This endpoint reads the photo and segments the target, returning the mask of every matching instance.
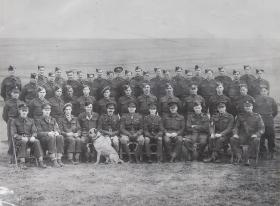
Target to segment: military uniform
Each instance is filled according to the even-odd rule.
[[[183,116],[177,113],[174,114],[170,113],[169,114],[164,116],[163,119],[163,125],[165,134],[164,139],[166,149],[169,156],[174,159],[179,155],[181,151],[182,141],[182,137],[185,127],[185,121]],[[177,134],[174,138],[168,135],[172,133],[177,133]],[[172,143],[176,144],[175,145],[174,151],[172,151]]]
[[[51,106],[51,116],[57,120],[55,121],[59,121],[59,119],[63,117],[64,113],[63,111],[64,103],[63,99],[59,97],[53,96],[55,97],[50,98],[49,101],[49,102]]]
[[[210,121],[208,116],[204,113],[199,113],[201,114],[192,113],[187,120],[186,125],[185,137],[184,145],[189,153],[193,155],[193,153],[196,149],[195,145],[197,144],[198,154],[198,159],[201,159],[205,148],[206,147],[208,142]]]
[[[13,88],[17,87],[20,91],[21,89],[21,81],[19,77],[12,75],[9,76],[3,79],[2,83],[1,84],[1,96],[3,97],[4,101],[8,100],[10,98],[10,94]]]
[[[153,103],[157,103],[157,98],[153,95],[152,94],[146,95],[144,94],[140,96],[137,99],[137,110],[140,114],[145,115],[149,114],[149,104]]]
[[[217,107],[219,103],[224,103],[226,105],[227,111],[231,113],[232,111],[232,107],[230,98],[225,95],[220,95],[216,94],[216,95],[210,97],[209,102],[209,113],[212,115],[216,113],[217,111]]]
[[[130,82],[131,88],[132,86],[133,93],[136,98],[143,94],[142,87],[143,82],[144,84],[144,77],[142,76],[136,76],[132,78]]]
[[[64,78],[56,76],[54,81],[55,83],[56,84],[63,88],[65,86],[66,82],[66,80]]]
[[[79,99],[75,96],[70,96],[67,94],[65,94],[63,99],[65,104],[67,103],[71,103],[72,105],[72,113],[76,118],[79,114],[80,108],[79,102],[76,100]]]
[[[232,81],[231,77],[224,75],[220,75],[216,77],[215,76],[215,80],[218,82],[221,82],[223,85],[224,89],[224,93],[228,95],[228,93],[229,85],[230,85]]]
[[[209,101],[210,97],[216,94],[217,83],[216,80],[212,79],[208,80],[209,79],[204,79],[199,86],[198,91],[199,94],[204,98],[206,106],[206,110],[208,109],[209,105]]]
[[[184,97],[183,104],[183,110],[182,108],[184,116],[186,117],[194,112],[193,109],[195,103],[200,103],[201,105],[203,110],[207,110],[206,109],[205,101],[203,97],[199,95],[192,94],[190,95],[185,98]]]
[[[38,132],[37,136],[40,141],[41,144],[44,151],[48,151],[48,153],[53,154],[60,153],[58,154],[63,154],[64,152],[64,140],[62,135],[54,136],[56,137],[51,137],[47,134],[50,132],[56,132],[60,133],[59,127],[55,118],[51,117],[44,117],[42,116],[41,118],[36,120],[35,123],[35,124],[37,128],[37,132]]]
[[[234,110],[236,111],[234,113],[235,115],[238,114],[245,112],[244,107],[244,103],[248,101],[254,104],[255,103],[255,99],[249,95],[240,95],[233,103],[233,104],[235,108]]]
[[[77,97],[80,97],[83,93],[81,91],[81,87],[82,87],[81,83],[80,83],[76,80],[72,79],[68,79],[67,81],[66,79],[66,84],[64,85],[70,85],[73,89],[73,95]],[[64,91],[65,93],[66,89],[64,86]]]
[[[278,113],[278,108],[277,104],[273,98],[272,97],[259,95],[256,99],[255,102],[255,111],[260,114],[264,123],[265,127],[265,131],[260,140],[260,154],[263,154],[266,150],[265,143],[265,139],[269,140],[268,141],[268,149],[271,154],[275,153],[274,152],[275,142],[274,120],[275,117]]]
[[[125,81],[124,78],[120,77],[116,77],[112,80],[111,85],[111,96],[115,98],[117,101],[122,94],[122,86],[123,86]]]
[[[151,93],[157,97],[157,99],[159,99],[165,95],[165,83],[162,77],[157,76],[155,77],[150,80],[151,86]]]
[[[47,104],[48,103],[49,105],[49,101],[44,98],[45,99],[41,99],[37,97],[37,98],[34,99],[30,101],[29,105],[28,103],[29,111],[29,117],[34,118],[32,119],[37,119],[41,117],[42,115],[42,106],[43,104]]]
[[[200,86],[201,83],[204,79],[205,81],[205,78],[201,76],[193,76],[192,78],[192,82],[197,85]]]
[[[138,145],[136,153],[136,159],[140,158],[141,161],[143,155],[142,150],[144,145],[143,128],[143,116],[137,113],[126,113],[121,117],[120,128],[120,135],[121,133],[120,141],[125,151],[129,156],[130,161],[131,159],[129,152],[129,149],[127,144],[129,141],[133,141],[138,143]]]
[[[253,89],[254,88],[251,93],[254,98],[258,96],[260,93],[261,87],[265,87],[264,86],[268,89],[269,92],[270,88],[270,85],[268,81],[264,79],[258,78],[259,79],[255,79],[252,84]]]
[[[104,96],[102,96],[101,91],[101,90],[105,87],[109,85],[109,84],[108,80],[105,79],[101,77],[96,77],[98,78],[94,79],[93,84],[94,91],[92,91],[96,94],[94,95],[98,101],[99,100]]]
[[[254,75],[250,74],[245,74],[241,76],[240,79],[241,81],[245,82],[248,88],[248,93],[251,97],[254,91],[252,90],[254,90],[253,83],[256,79],[256,77]]]
[[[15,144],[18,149],[17,157],[20,158],[26,158],[27,156],[27,147],[31,147],[34,152],[34,157],[38,158],[43,156],[43,152],[41,147],[40,142],[36,137],[37,137],[37,129],[35,125],[34,120],[30,118],[26,118],[18,117],[11,122],[11,137],[13,137],[15,141]],[[30,137],[34,137],[36,138],[34,142],[30,142]],[[29,141],[26,141],[22,140],[22,137],[27,137]]]
[[[136,104],[136,100],[134,96],[130,96],[124,95],[122,96],[118,99],[117,110],[121,117],[123,115],[121,114],[128,113],[128,106],[129,102],[134,101]]]
[[[183,76],[179,76],[177,75],[173,77],[171,83],[174,89],[174,95],[181,99],[185,97],[187,95],[186,80]]]
[[[43,75],[38,74],[38,78],[37,83],[38,85],[43,87],[48,81],[47,77]]]
[[[242,153],[241,149],[241,145],[248,145],[249,154],[256,156],[258,152],[258,148],[260,140],[261,135],[263,134],[265,129],[263,121],[260,115],[256,113],[252,113],[246,112],[238,115],[237,117],[235,126],[233,130],[233,134],[238,136],[238,138],[234,137],[236,136],[231,137],[230,142],[233,154],[238,156],[238,158],[240,158]],[[252,137],[252,135],[256,135],[256,138]]]
[[[106,105],[109,103],[114,103],[116,106],[116,103],[115,98],[111,97],[107,98],[104,98],[100,99],[97,103],[97,108],[98,108],[97,110],[99,114],[103,114],[107,113],[107,110]]]
[[[119,149],[119,132],[120,120],[119,116],[114,114],[111,116],[107,114],[102,114],[99,119],[98,121],[98,125],[97,129],[105,136],[109,136],[111,140],[113,145],[117,152]]]
[[[48,99],[52,98],[55,94],[55,90],[56,86],[59,86],[54,82],[49,81],[42,86],[44,87],[46,91],[46,95],[45,98]]]
[[[69,155],[69,154],[78,153],[80,154],[82,152],[82,148],[83,142],[81,138],[81,130],[79,122],[77,118],[73,116],[71,116],[71,119],[69,119],[65,115],[59,122],[60,130],[62,135],[63,135],[66,147],[65,148],[66,153]],[[72,135],[67,134],[72,132],[74,133],[78,133],[78,137],[75,137]],[[72,156],[72,155],[70,156],[71,158]],[[72,159],[68,157],[67,157],[70,159]]]
[[[78,114],[83,113],[81,112],[85,112],[85,103],[88,102],[92,104],[93,110],[93,111],[97,111],[97,105],[96,105],[97,103],[95,97],[91,96],[87,96],[83,95],[84,96],[80,96],[77,100],[77,102],[79,106]]]
[[[159,101],[159,106],[158,111],[161,116],[163,116],[169,113],[169,108],[168,104],[171,102],[176,102],[178,106],[178,110],[181,110],[182,108],[182,104],[179,98],[173,95],[173,96],[166,95],[162,97],[161,97]]]
[[[239,98],[240,94],[240,85],[241,85],[246,83],[240,80],[233,80],[229,86],[228,91],[228,96],[231,100],[233,102],[237,100]]]
[[[158,160],[162,161],[162,141],[164,128],[163,127],[163,123],[161,117],[156,115],[146,115],[148,116],[144,117],[144,131],[145,143],[145,147],[148,158],[150,158],[151,155],[150,142],[152,143],[156,143],[157,145],[157,156]]]
[[[39,87],[38,86],[36,83],[31,83],[31,82],[27,84],[23,87],[23,88],[20,95],[20,100],[21,100],[27,103],[28,105],[30,101],[37,97],[37,91]]]

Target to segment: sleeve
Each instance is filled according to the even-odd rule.
[[[144,122],[144,119],[142,115],[140,115],[140,129],[136,132],[138,136],[139,135],[143,134],[143,128],[144,124],[143,126]]]
[[[59,123],[58,121],[58,125],[62,135],[65,136],[66,136],[66,132],[64,130],[64,126],[63,119],[60,119]]]
[[[17,129],[16,125],[15,120],[12,120],[10,128],[11,134],[11,138],[20,139],[21,139],[21,136],[17,133]]]
[[[148,126],[147,117],[144,118],[144,124],[143,122],[144,127],[143,125],[144,131],[144,136],[147,137],[151,137],[151,135],[148,129]]]
[[[237,118],[236,118],[234,127],[233,132],[234,135],[238,135],[239,134],[240,120],[240,119],[237,115]]]
[[[26,92],[26,88],[24,87],[23,87],[21,92],[20,95],[19,99],[23,101],[25,101]]]
[[[259,118],[258,125],[258,129],[256,133],[257,137],[260,138],[263,133],[264,133],[265,129],[264,123],[260,115],[258,113],[258,120]]]
[[[206,116],[201,123],[201,125],[198,125],[198,129],[200,132],[204,132],[209,133],[210,122],[208,117]]]
[[[162,119],[160,117],[159,124],[159,131],[156,136],[158,137],[162,137],[164,132],[163,123]]]
[[[38,137],[47,136],[48,134],[48,132],[43,131],[42,127],[41,126],[41,120],[37,119],[39,120],[35,120],[35,125],[37,129],[37,131]]]
[[[56,120],[54,119],[55,122],[54,129],[55,132],[61,133],[60,130],[59,126]]]
[[[187,118],[186,125],[186,131],[188,132],[192,132],[193,131],[192,124],[191,118],[192,120],[191,116],[190,118]]]
[[[225,130],[221,132],[221,136],[222,134],[223,136],[228,134],[232,131],[234,123],[234,119],[233,116],[230,116],[230,120]]]
[[[80,124],[77,118],[76,120],[76,124],[77,128],[76,129],[76,134],[77,132],[80,137],[81,135],[81,129]]]
[[[180,130],[178,130],[177,135],[179,136],[183,135],[185,128],[185,120],[183,116],[182,119],[180,121]]]
[[[6,90],[5,79],[4,79],[1,85],[1,96],[4,98],[2,99],[6,99]]]
[[[210,129],[209,130],[211,135],[215,133],[215,124],[214,119],[212,116],[210,119]]]
[[[37,137],[37,130],[34,120],[32,119],[31,133],[31,134],[33,137]]]
[[[9,121],[8,120],[8,106],[5,102],[5,105],[3,109],[2,117],[5,122]]]
[[[276,117],[278,113],[278,106],[275,100],[273,98],[272,100],[272,109],[273,117]]]
[[[120,129],[121,133],[125,134],[123,135],[128,135],[129,137],[130,133],[125,129],[125,117],[122,117],[121,120],[120,125]]]

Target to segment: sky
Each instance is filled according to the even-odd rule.
[[[99,38],[128,39],[165,38],[279,38],[280,30],[280,0],[0,0],[0,38]]]

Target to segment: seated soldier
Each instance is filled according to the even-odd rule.
[[[222,103],[219,103],[217,107],[218,113],[214,114],[211,118],[210,131],[211,136],[210,137],[210,143],[209,143],[212,154],[210,158],[204,160],[204,162],[210,162],[212,161],[217,163],[220,162],[220,153],[221,149],[225,149],[229,143],[230,136],[232,135],[232,131],[234,123],[234,117],[226,111],[226,104],[221,102]]]
[[[87,161],[91,161],[89,159],[89,153],[88,149],[87,144],[90,143],[92,143],[92,140],[89,135],[89,130],[93,128],[97,128],[98,121],[99,115],[98,113],[93,112],[93,106],[92,102],[85,102],[84,104],[84,108],[85,112],[81,113],[78,117],[78,119],[81,129],[81,133],[82,137],[81,138],[83,143],[82,148],[82,153],[86,156],[84,156]],[[93,150],[93,148],[88,148],[91,149]]]
[[[67,156],[69,163],[76,165],[80,160],[80,154],[82,151],[82,145],[83,143],[81,137],[80,125],[77,118],[73,116],[72,115],[72,107],[71,103],[66,103],[64,106],[64,116],[59,122],[61,134],[63,135],[66,147],[65,146]],[[75,155],[75,162],[73,159],[74,153]]]
[[[145,147],[148,158],[148,162],[150,163],[152,162],[151,159],[150,142],[152,143],[156,143],[157,145],[157,161],[163,162],[162,147],[163,127],[163,125],[161,117],[156,114],[157,112],[157,108],[155,103],[151,103],[149,106],[149,110],[150,114],[145,117],[144,118],[144,129]]]
[[[248,151],[244,156],[244,161],[245,165],[249,166],[250,162],[249,157],[252,155],[256,156],[257,154],[258,156],[258,149],[261,135],[263,134],[265,129],[263,121],[261,117],[258,113],[254,113],[253,110],[253,103],[248,101],[244,103],[244,108],[245,112],[238,115],[237,117],[235,126],[233,132],[233,137],[231,137],[230,142],[233,155],[237,156],[237,159],[239,163],[241,159],[242,150],[242,146],[244,147],[243,149],[247,151],[245,148],[248,148]]]
[[[39,119],[35,120],[35,123],[37,128],[38,134],[37,136],[42,146],[43,150],[48,151],[48,153],[51,159],[52,163],[54,167],[63,167],[64,165],[61,160],[64,148],[64,140],[62,135],[60,135],[59,127],[57,123],[56,119],[50,116],[51,110],[51,105],[47,103],[42,105],[42,110],[43,116]]]
[[[181,153],[182,143],[182,137],[185,126],[185,121],[183,116],[179,114],[178,113],[178,106],[177,102],[171,102],[168,104],[170,113],[164,116],[163,119],[163,125],[165,134],[164,137],[165,146],[167,151],[167,154],[170,158],[170,162],[174,162],[177,156]],[[176,148],[172,148],[172,147],[174,143],[175,147]]]
[[[37,130],[33,119],[27,117],[29,110],[26,104],[22,104],[18,106],[19,110],[19,117],[18,117],[12,121],[11,126],[11,136],[15,141],[15,145],[18,149],[17,157],[20,158],[20,166],[22,169],[26,169],[25,163],[25,159],[27,156],[27,147],[32,147],[30,148],[34,151],[34,155],[39,161],[39,166],[42,168],[46,168],[46,166],[43,162],[43,152],[41,147],[40,142],[37,138],[36,140],[37,132]]]
[[[129,149],[128,142],[132,141],[138,143],[136,154],[136,162],[138,163],[143,160],[143,155],[142,150],[144,145],[143,128],[143,120],[142,115],[138,114],[140,113],[135,113],[136,109],[136,103],[132,101],[128,105],[128,109],[129,113],[123,114],[120,124],[120,131],[121,135],[120,140],[122,146],[124,150],[127,154],[129,158],[129,161],[132,162],[132,160]]]
[[[200,103],[195,103],[194,106],[194,113],[190,115],[191,116],[187,119],[186,126],[186,135],[184,138],[184,145],[186,148],[191,157],[191,160],[195,159],[200,160],[201,160],[203,156],[204,150],[207,145],[209,135],[209,131],[210,121],[208,116],[204,113],[202,113],[202,107]]]
[[[98,129],[101,133],[101,134],[105,136],[109,136],[112,142],[112,144],[114,148],[118,153],[119,149],[119,129],[120,119],[118,115],[114,114],[116,106],[113,102],[109,102],[106,106],[107,109],[107,113],[101,115],[98,121]]]

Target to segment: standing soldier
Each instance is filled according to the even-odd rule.
[[[232,81],[232,79],[230,77],[225,74],[225,70],[224,67],[220,67],[218,68],[219,74],[219,75],[215,77],[215,80],[218,82],[222,83],[224,88],[224,92],[227,96],[228,94],[229,85],[230,85]]]
[[[186,120],[188,116],[194,112],[193,108],[195,103],[200,103],[202,107],[202,110],[205,111],[206,109],[205,101],[203,97],[197,94],[198,92],[198,86],[196,84],[192,84],[190,90],[190,95],[186,97],[183,101],[183,106],[182,112]]]
[[[40,118],[42,115],[42,105],[48,103],[49,105],[49,102],[46,98],[45,100],[46,92],[45,88],[41,87],[39,87],[37,91],[38,93],[38,97],[34,98],[36,99],[31,100],[28,106],[29,108],[29,116],[35,120]]]
[[[193,82],[197,85],[199,86],[200,84],[204,79],[202,75],[202,69],[197,65],[195,65],[194,72],[195,70],[195,74],[192,78]]]
[[[167,70],[163,70],[163,85],[167,84],[165,83],[170,83],[171,85],[172,81],[171,76],[169,71]]]
[[[245,65],[243,66],[244,72],[244,76],[243,74],[240,78],[240,80],[246,83],[248,87],[248,94],[252,96],[254,88],[253,87],[253,83],[256,79],[256,77],[255,76],[251,74],[251,67],[249,65]]]
[[[43,114],[40,119],[35,120],[35,124],[37,128],[37,132],[38,132],[37,136],[41,144],[44,151],[48,151],[48,153],[51,159],[52,163],[54,167],[63,167],[64,165],[61,160],[64,148],[64,140],[62,135],[60,135],[60,131],[56,119],[50,116],[51,111],[51,107],[50,104],[43,104],[42,107],[42,112]]]
[[[241,158],[242,151],[241,146],[243,146],[245,152],[244,157],[244,161],[245,165],[250,165],[249,157],[253,155],[255,156],[258,155],[259,149],[260,138],[262,134],[263,134],[265,129],[263,121],[260,115],[256,113],[253,112],[253,105],[252,103],[248,101],[248,102],[244,103],[244,108],[245,112],[238,115],[237,117],[235,126],[233,130],[233,137],[231,137],[230,142],[233,155],[237,156],[238,163],[240,162]],[[246,149],[244,148],[248,148],[248,150]]]
[[[244,103],[248,101],[253,103],[254,106],[255,100],[255,99],[249,95],[247,94],[248,90],[247,85],[245,84],[241,84],[240,87],[240,96],[235,100],[237,101],[233,102],[234,110],[234,115],[240,114],[240,113],[244,112]]]
[[[134,77],[131,80],[131,85],[133,92],[133,93],[136,98],[140,96],[142,93],[142,84],[144,81],[143,73],[142,68],[141,69],[138,65],[135,69],[135,73],[136,73]]]
[[[185,80],[185,95],[183,99],[182,100],[187,96],[191,95],[190,94],[191,85],[194,83],[193,78],[192,80],[193,74],[191,70],[185,70],[186,77]]]
[[[55,79],[55,74],[53,72],[49,72],[48,75],[48,79],[47,84],[46,82],[43,86],[46,90],[46,99],[49,99],[54,96],[54,92],[55,92],[54,90],[56,86]]]
[[[8,154],[12,155],[12,146],[13,146],[11,141],[10,128],[12,120],[18,117],[18,107],[20,104],[24,104],[24,102],[20,100],[19,99],[19,94],[20,92],[18,88],[16,87],[11,90],[11,98],[6,101],[3,109],[2,117],[5,122],[6,122],[7,126],[7,133],[8,141],[9,145]]]
[[[217,107],[219,103],[224,103],[226,106],[228,112],[232,112],[231,103],[231,102],[230,98],[223,94],[224,88],[222,83],[218,83],[216,90],[217,93],[214,96],[210,97],[209,102],[209,113],[212,115],[216,113],[217,111]]]
[[[97,105],[96,99],[92,96],[90,96],[90,90],[89,86],[84,84],[83,87],[83,91],[82,89],[83,95],[78,98],[77,101],[79,105],[79,110],[78,114],[79,114],[85,111],[84,109],[85,107],[85,102],[90,102],[92,104],[94,112],[95,111],[97,110],[97,106],[96,103]]]
[[[255,111],[260,114],[264,122],[265,127],[265,131],[260,140],[260,155],[263,156],[266,151],[265,143],[265,139],[269,140],[268,141],[268,144],[269,158],[272,159],[274,158],[275,137],[274,124],[274,119],[275,117],[278,113],[278,107],[275,101],[272,97],[269,96],[267,86],[266,88],[265,86],[261,88],[261,95],[259,95],[256,99],[255,103],[256,107],[255,106]]]
[[[37,82],[39,86],[44,86],[47,82],[48,80],[46,76],[45,75],[45,66],[40,66],[39,64],[38,69],[38,78]]]
[[[107,110],[106,105],[109,103],[114,103],[116,106],[116,103],[115,98],[111,97],[111,88],[108,86],[106,86],[101,92],[103,96],[104,97],[100,99],[97,103],[97,110],[100,115],[103,114],[107,113]]]
[[[116,67],[115,69],[114,67],[114,71],[116,75],[116,76],[112,81],[112,96],[115,97],[116,100],[120,99],[119,98],[122,94],[122,87],[124,84],[124,80],[125,82],[124,78],[121,77],[123,70],[123,68],[121,67]]]
[[[194,106],[194,113],[189,116],[186,122],[186,135],[184,138],[184,145],[191,156],[192,160],[197,158],[197,160],[202,160],[204,151],[206,146],[208,142],[210,121],[208,115],[204,113],[202,113],[202,107],[199,103],[195,103]],[[194,155],[197,151],[198,156]]]
[[[268,81],[263,78],[263,76],[264,70],[262,69],[256,69],[257,79],[253,81],[252,85],[254,86],[251,86],[255,89],[252,90],[252,95],[254,98],[261,93],[260,92],[260,91],[262,87],[266,87],[268,90],[269,93],[270,89],[270,85]]]
[[[144,77],[143,83],[151,84],[150,83],[150,75],[148,71],[143,71],[143,79]]]
[[[170,83],[166,83],[165,86],[166,95],[160,98],[159,103],[159,107],[158,111],[161,116],[167,115],[170,111],[169,112],[169,108],[168,104],[171,102],[176,102],[178,106],[178,108],[179,112],[182,108],[182,104],[179,98],[175,96],[173,90],[174,92],[172,85]]]
[[[118,115],[114,114],[116,106],[113,102],[109,102],[106,106],[107,110],[107,113],[101,115],[98,121],[98,125],[97,129],[105,136],[108,136],[111,140],[114,148],[118,153],[119,149],[119,131],[120,119]]]
[[[153,95],[154,94],[157,98],[158,99],[159,99],[165,95],[165,90],[164,86],[165,84],[163,83],[162,72],[161,68],[154,68],[154,70],[156,74],[156,76],[150,80],[151,86],[151,90]]]
[[[119,98],[118,101],[117,111],[121,117],[124,113],[128,113],[128,106],[129,102],[133,101],[134,102],[136,103],[136,99],[132,94],[132,90],[130,86],[128,85],[124,85],[123,87],[124,93],[123,91],[124,95]]]
[[[103,79],[103,73],[104,73],[103,69],[96,69],[97,74],[97,78],[95,79],[94,79],[93,83],[93,87],[95,91],[92,92],[95,93],[96,100],[98,100],[102,98],[101,90],[105,87],[109,85],[108,80],[107,81],[104,77]]]
[[[59,124],[61,133],[63,135],[65,144],[66,147],[65,147],[67,158],[69,162],[70,163],[75,165],[79,163],[80,159],[80,154],[82,151],[83,140],[81,138],[81,134],[80,125],[77,118],[73,116],[72,117],[71,111],[72,113],[72,107],[71,103],[66,103],[64,106],[64,117],[60,120]],[[75,161],[74,162],[73,157],[75,157]]]
[[[51,106],[51,113],[50,115],[54,118],[55,118],[57,122],[62,118],[64,114],[63,109],[65,103],[64,102],[62,98],[62,88],[58,86],[56,86],[54,90],[54,96],[48,100]]]
[[[63,88],[66,82],[64,78],[62,76],[62,72],[60,68],[56,67],[55,68],[55,83],[61,87],[62,88]]]
[[[129,162],[132,162],[132,159],[130,153],[128,144],[130,141],[137,142],[138,146],[137,145],[136,158],[136,162],[138,163],[143,160],[143,152],[142,152],[144,144],[143,129],[143,118],[141,114],[137,113],[135,113],[136,109],[136,105],[134,102],[130,102],[128,106],[128,109],[129,113],[125,113],[121,118],[120,127],[120,131],[121,135],[120,140],[122,146],[129,158]]]
[[[240,78],[240,72],[235,70],[233,70],[233,79],[229,86],[228,91],[228,96],[231,100],[231,102],[234,102],[239,98],[240,94],[240,86],[241,84],[245,84],[245,82],[241,81]]]
[[[88,75],[87,73],[87,79],[86,84],[89,86],[90,90],[90,96],[95,96],[94,89],[95,91],[93,83],[94,81],[94,74],[93,73],[89,73]]]
[[[206,80],[205,78],[200,84],[199,87],[198,92],[205,100],[206,108],[206,112],[208,109],[209,105],[209,101],[210,97],[216,94],[217,83],[213,76],[213,70],[209,69],[205,69],[206,76]]]
[[[185,127],[185,121],[183,116],[179,114],[178,113],[178,106],[176,102],[170,102],[169,105],[170,112],[169,114],[164,116],[163,118],[163,122],[164,132],[165,133],[164,137],[164,141],[168,156],[170,157],[170,162],[174,162],[177,156],[181,153],[182,143],[182,137]],[[173,148],[172,149],[174,143],[175,147]]]
[[[163,123],[161,117],[156,114],[157,112],[157,108],[155,103],[151,103],[149,106],[149,110],[150,114],[145,117],[144,118],[144,132],[145,144],[145,148],[148,158],[148,162],[151,163],[151,148],[150,143],[156,143],[157,145],[157,161],[163,162],[162,146],[163,130],[164,132]]]
[[[79,114],[79,110],[80,110],[79,104],[77,100],[78,99],[75,95],[74,97],[74,92],[72,86],[68,85],[65,85],[65,92],[63,96],[63,99],[65,104],[67,103],[71,103],[72,107],[72,113],[76,118]]]
[[[98,126],[98,122],[99,116],[97,113],[93,112],[93,106],[92,102],[85,102],[84,107],[84,112],[79,114],[78,119],[81,129],[81,138],[83,143],[82,146],[82,150],[84,155],[88,162],[89,160],[89,155],[87,149],[87,145],[88,143],[92,143],[92,140],[90,136],[89,135],[89,130],[93,128],[97,128]]]
[[[222,102],[220,102],[217,107],[218,113],[214,114],[211,118],[210,131],[210,139],[209,143],[210,147],[212,153],[210,158],[206,159],[204,159],[204,162],[214,162],[218,163],[220,162],[221,154],[221,150],[223,149],[227,149],[227,147],[229,143],[230,138],[232,135],[232,131],[234,124],[234,117],[226,111],[226,104]]]
[[[71,70],[67,71],[66,70],[67,78],[65,85],[66,84],[65,86],[68,85],[69,85],[73,88],[74,96],[79,97],[83,94],[80,91],[81,84],[76,80],[74,78],[74,72]],[[64,93],[66,89],[64,86],[63,90]]]
[[[78,71],[77,72],[77,81],[78,81],[80,85],[79,84],[79,88],[78,91],[79,89],[79,94],[81,94],[83,90],[83,86],[87,84],[87,80],[85,78],[84,73],[80,70]]]
[[[137,110],[140,114],[144,115],[148,115],[149,113],[149,106],[147,106],[151,103],[157,103],[157,98],[153,95],[150,92],[150,85],[146,83],[143,83],[143,94],[137,98]]]
[[[107,83],[108,81],[107,87],[108,85],[111,89],[112,85],[112,81],[114,78],[114,72],[112,71],[107,71]]]
[[[37,130],[33,119],[29,118],[28,117],[28,108],[26,104],[22,104],[18,106],[19,112],[19,117],[18,117],[11,122],[11,138],[14,138],[15,142],[15,146],[18,148],[17,157],[20,158],[20,166],[22,169],[26,169],[25,163],[25,159],[27,156],[27,147],[31,146],[34,152],[34,156],[39,160],[39,166],[42,168],[46,168],[46,166],[43,162],[43,152],[41,147],[40,142],[36,137],[37,137]]]
[[[11,90],[16,87],[20,90],[19,91],[21,90],[21,81],[19,77],[15,76],[15,68],[13,66],[9,66],[8,69],[9,75],[5,78],[3,80],[1,84],[1,95],[5,101],[9,99],[11,94]]]
[[[37,97],[38,84],[37,83],[37,74],[35,73],[31,73],[30,80],[30,82],[25,85],[22,90],[20,96],[20,100],[24,101],[25,102],[27,103],[25,104],[29,104],[30,101]]]
[[[125,79],[124,84],[129,85],[130,85],[132,76],[132,72],[127,70],[125,70]]]
[[[174,95],[178,97],[179,99],[183,99],[186,94],[185,95],[186,90],[185,83],[185,78],[184,78],[182,73],[183,69],[181,67],[177,66],[176,68],[175,66],[175,71],[176,75],[172,78],[172,83],[174,90]]]

